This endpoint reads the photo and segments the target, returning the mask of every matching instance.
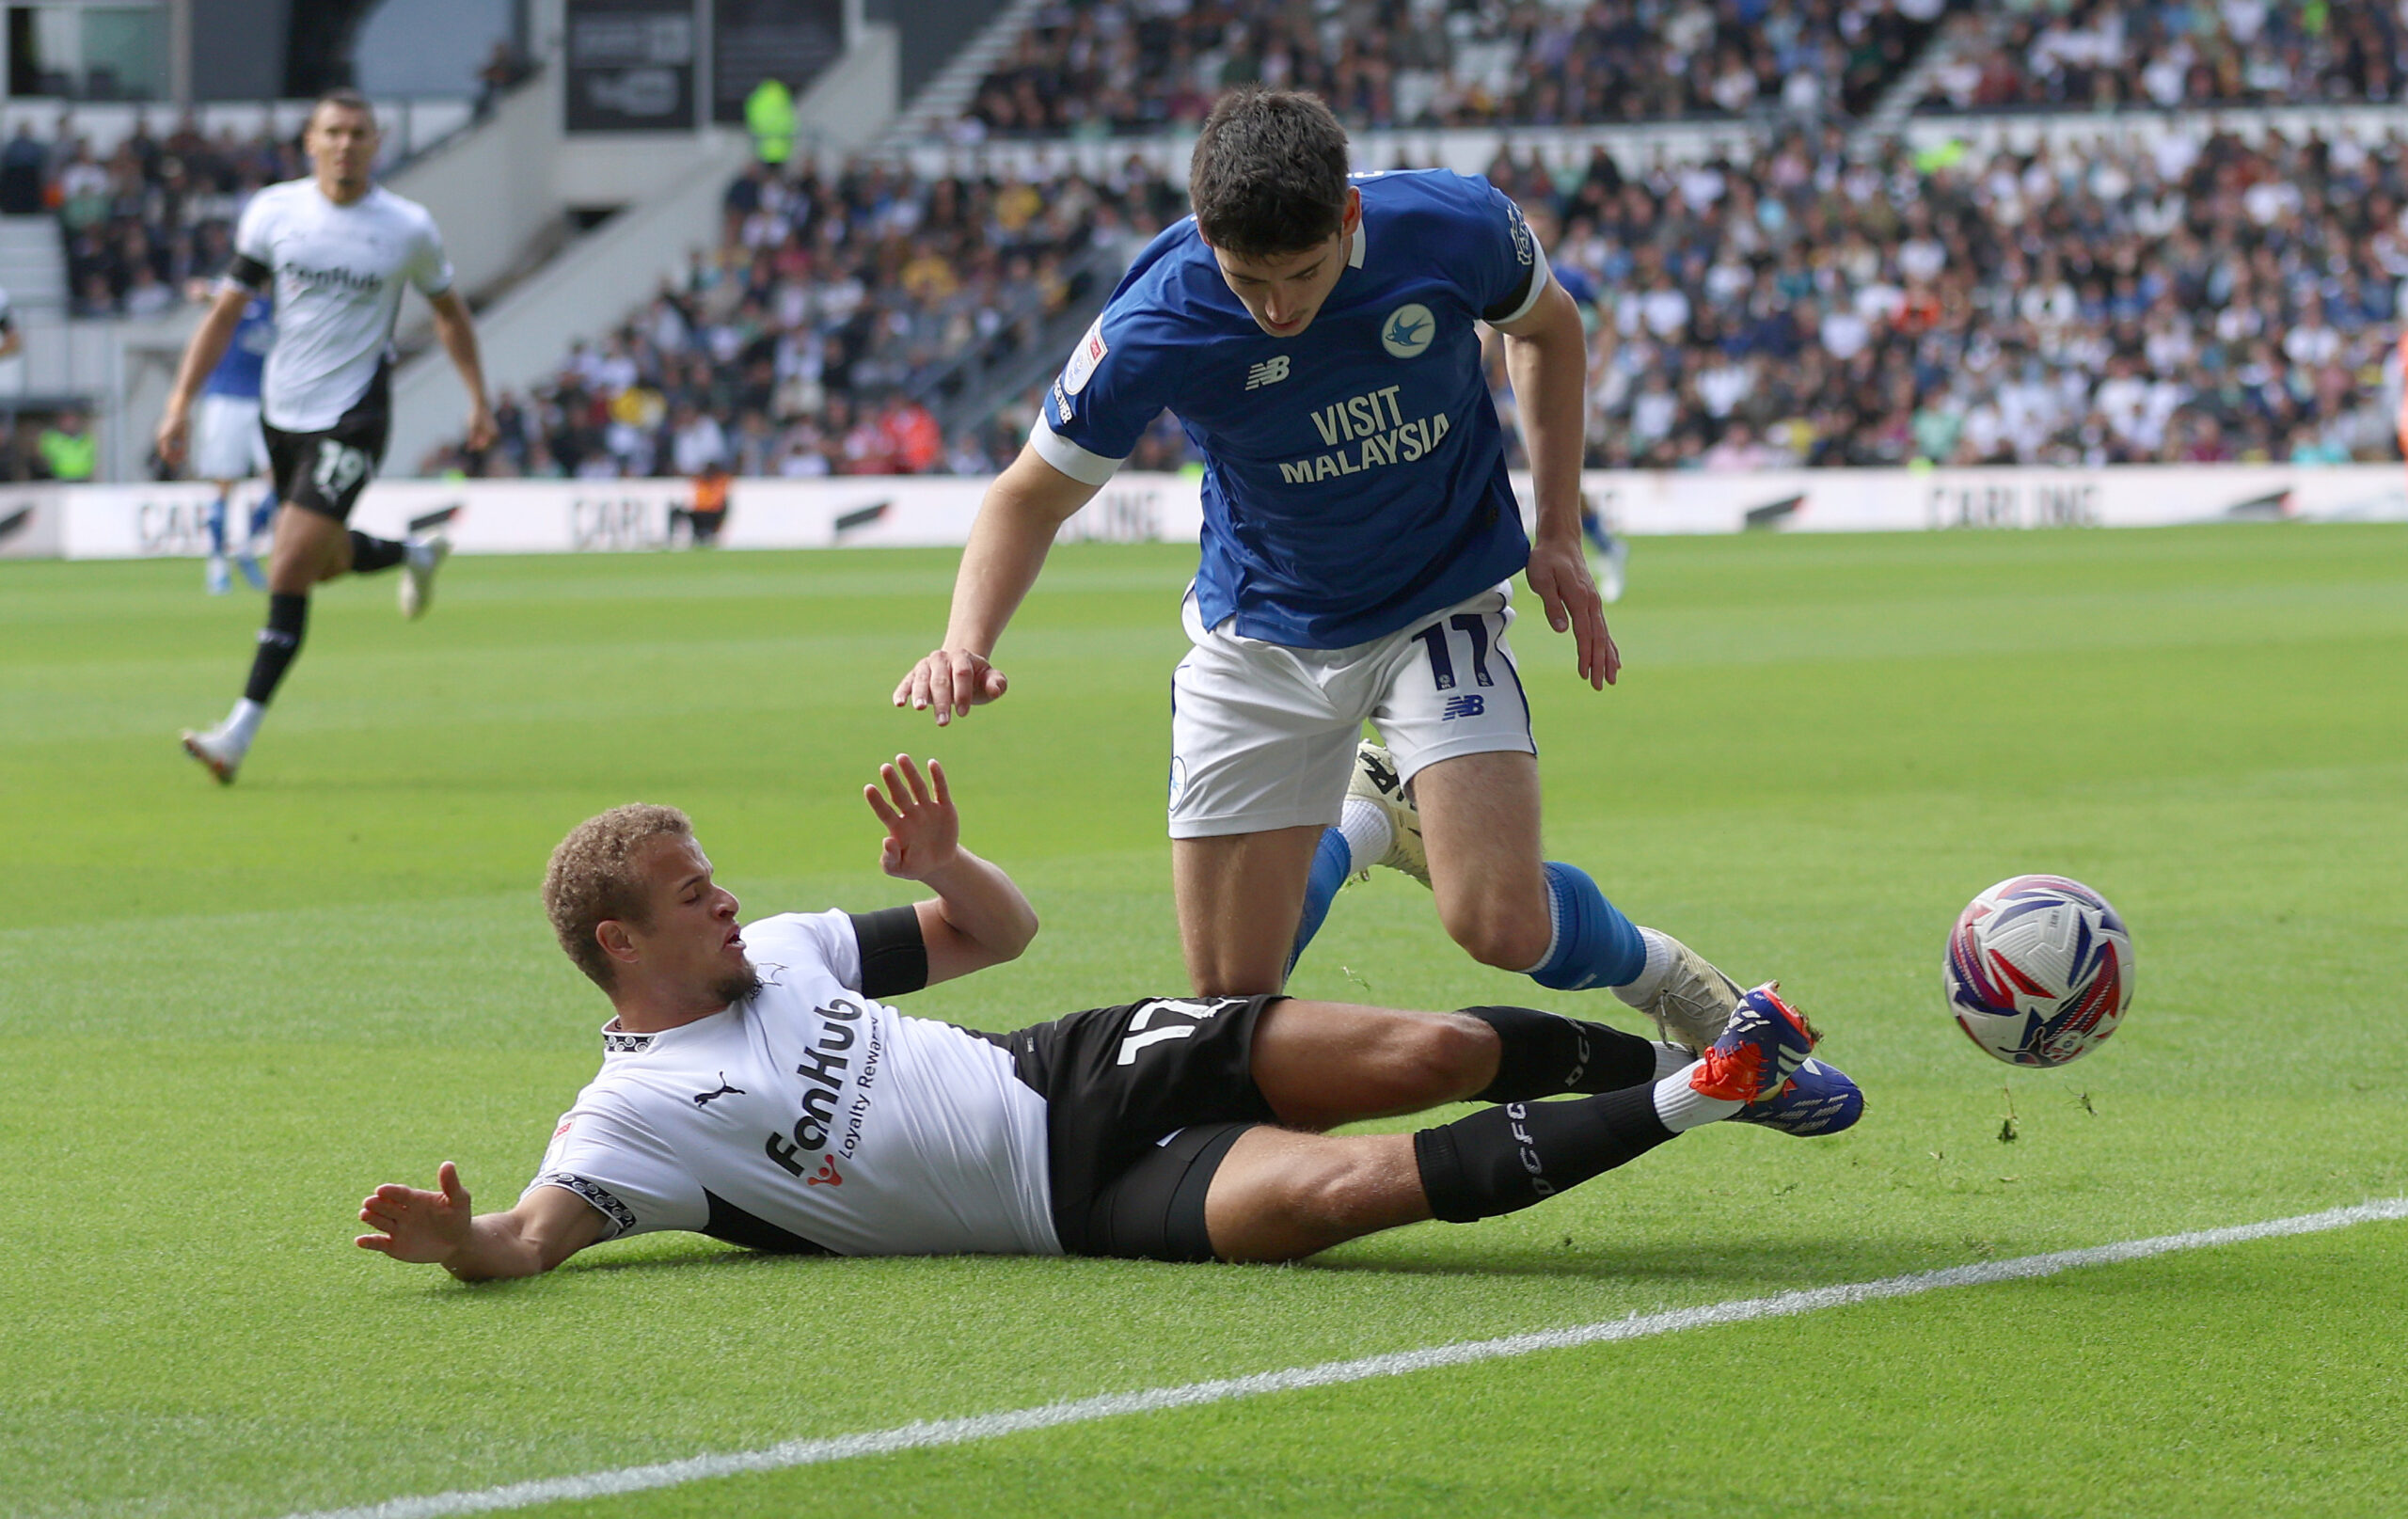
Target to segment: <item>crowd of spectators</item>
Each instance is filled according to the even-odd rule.
[[[232,223],[250,195],[264,183],[306,172],[294,145],[267,136],[245,138],[229,128],[211,138],[188,119],[164,138],[154,136],[147,120],[139,118],[134,130],[103,159],[64,119],[55,139],[44,142],[22,122],[0,153],[0,214],[56,214],[64,245],[71,309],[79,316],[152,315],[174,305],[186,279],[215,274],[230,257]]]
[[[988,471],[1018,446],[1007,422],[948,438],[920,398],[948,359],[974,346],[1006,347],[1031,340],[1043,320],[1086,291],[1078,257],[1099,242],[1133,245],[1184,212],[1182,196],[1137,161],[1103,179],[919,178],[889,166],[863,165],[825,179],[805,166],[789,172],[755,165],[729,188],[719,245],[693,254],[688,272],[616,329],[572,350],[549,382],[497,402],[502,441],[481,460],[448,450],[427,466],[496,475],[602,477],[694,472],[715,458],[740,474],[791,476]]]
[[[1523,205],[1592,329],[1587,460],[1592,467],[1739,468],[1777,466],[2353,460],[2393,456],[2384,369],[2408,269],[2408,150],[2398,140],[2167,135],[2150,145],[1852,159],[1837,127],[1788,133],[1750,164],[1659,165],[1630,174],[1601,150],[1576,174],[1501,152],[1487,174]],[[1101,229],[1143,237],[1182,212],[1179,193],[1134,164],[1110,182],[912,181],[889,168],[861,167],[830,182],[753,171],[731,192],[722,244],[616,332],[574,351],[551,383],[502,405],[504,445],[482,463],[451,455],[436,464],[506,475],[690,473],[711,457],[746,475],[995,471],[1012,457],[1036,410],[1033,390],[978,429],[945,437],[905,386],[917,366],[975,338],[1068,250]],[[1192,461],[1184,435],[1167,416],[1140,441],[1133,468],[1175,468]]]
[[[2408,8],[2395,0],[2290,5],[2266,0],[2073,0],[2012,19],[1993,41],[1974,21],[1960,22],[1953,51],[1917,107],[1923,110],[2236,106],[2396,102],[2408,79]]]
[[[152,315],[175,306],[187,280],[215,275],[230,258],[234,222],[252,193],[265,184],[304,175],[308,167],[294,141],[263,134],[246,137],[229,127],[212,137],[188,117],[164,137],[155,135],[148,119],[137,117],[133,131],[105,155],[98,155],[64,117],[52,139],[44,140],[22,122],[0,151],[0,214],[55,213],[63,240],[71,313],[78,316]]]
[[[2408,266],[2408,150],[2398,140],[2167,135],[2147,146],[1975,154],[1959,148],[1854,163],[1834,134],[1788,136],[1745,169],[1719,163],[1624,176],[1604,154],[1568,195],[1546,174],[1502,158],[1490,172],[1528,205],[1568,286],[1593,292],[1589,462],[1596,467],[1742,468],[1774,465],[2337,461],[2393,457],[2384,370]]]
[[[1549,125],[1742,115],[1775,108],[1800,115],[1861,112],[1917,55],[1951,0],[1057,0],[981,83],[963,126],[969,135],[1146,133],[1201,120],[1217,92],[1241,82],[1315,90],[1354,127],[1469,127],[1502,124]]]

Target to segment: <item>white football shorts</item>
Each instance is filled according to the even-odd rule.
[[[1376,641],[1334,651],[1294,648],[1237,636],[1228,621],[1209,631],[1202,626],[1192,587],[1181,610],[1193,647],[1175,671],[1168,814],[1171,838],[1211,837],[1338,822],[1363,722],[1374,723],[1406,781],[1432,763],[1463,754],[1503,752],[1535,752],[1526,696],[1505,637],[1513,618],[1510,585],[1499,585]]]
[[[243,481],[266,475],[270,465],[261,426],[261,411],[259,400],[206,393],[199,398],[193,413],[192,448],[189,467],[190,478],[205,481]]]

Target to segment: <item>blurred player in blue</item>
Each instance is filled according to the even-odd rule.
[[[264,366],[276,334],[271,298],[257,294],[246,304],[224,356],[205,379],[194,416],[191,475],[211,483],[217,490],[207,518],[210,547],[206,569],[206,586],[211,594],[225,594],[230,587],[230,558],[254,590],[264,591],[267,583],[250,546],[274,519],[277,501],[271,485],[249,509],[245,526],[230,546],[229,509],[238,484],[268,474],[266,445],[261,428],[261,393]],[[203,284],[198,298],[214,298],[214,286]]]
[[[1182,945],[1194,988],[1212,995],[1275,992],[1348,875],[1385,862],[1425,881],[1450,935],[1477,958],[1560,989],[1607,987],[1657,1021],[1668,1071],[1719,1037],[1740,998],[1731,979],[1670,936],[1633,925],[1580,869],[1542,856],[1539,775],[1522,686],[1508,642],[1512,575],[1522,569],[1555,630],[1574,633],[1578,673],[1601,690],[1621,664],[1584,557],[1579,496],[1586,356],[1583,326],[1517,206],[1483,181],[1437,170],[1349,177],[1344,130],[1314,96],[1244,88],[1220,100],[1200,133],[1188,177],[1194,212],[1142,252],[1050,390],[1028,446],[989,490],[964,554],[942,647],[918,661],[893,699],[947,721],[1007,689],[989,657],[1039,570],[1057,529],[1107,481],[1160,410],[1172,410],[1204,456],[1202,562],[1182,610],[1192,648],[1174,674],[1169,820]],[[1536,491],[1536,541],[1525,536],[1480,355],[1481,323],[1501,332]],[[1491,1009],[1508,1041],[1586,1049],[1586,1024],[1525,1009]],[[1642,1072],[1591,1070],[1583,1079],[1627,1083]],[[1368,719],[1388,748],[1357,744]]]

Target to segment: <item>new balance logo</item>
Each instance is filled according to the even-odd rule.
[[[1283,381],[1291,374],[1291,361],[1288,356],[1282,355],[1250,367],[1244,389],[1249,391]]]
[[[1449,698],[1442,712],[1442,721],[1459,718],[1481,716],[1484,711],[1484,698],[1478,694],[1465,694]]]

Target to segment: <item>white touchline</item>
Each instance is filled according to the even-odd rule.
[[[1923,1272],[1866,1282],[1812,1289],[1486,1340],[1450,1344],[1137,1392],[1112,1394],[1012,1411],[910,1424],[885,1430],[489,1488],[393,1499],[367,1506],[292,1515],[289,1519],[437,1519],[644,1491],[738,1474],[772,1471],[903,1450],[966,1443],[1110,1417],[1187,1407],[1597,1343],[1631,1339],[1963,1287],[2048,1276],[2067,1271],[2165,1254],[2341,1228],[2364,1223],[2408,1219],[2408,1198],[2395,1198],[2277,1220]]]

